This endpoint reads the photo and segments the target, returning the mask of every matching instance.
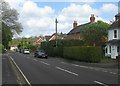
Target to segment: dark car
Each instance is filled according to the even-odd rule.
[[[43,58],[47,58],[48,57],[46,53],[45,54],[44,50],[38,50],[40,51],[36,51],[34,54],[34,57]]]

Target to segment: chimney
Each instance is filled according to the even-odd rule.
[[[91,14],[90,21],[90,23],[94,23],[95,21],[95,19],[94,14]]]
[[[77,26],[77,21],[74,21],[73,26],[73,28],[76,28]]]
[[[120,13],[116,15],[115,16],[115,21],[118,21],[120,18]]]

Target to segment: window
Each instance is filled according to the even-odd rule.
[[[117,30],[114,30],[114,38],[117,38]]]
[[[107,53],[107,48],[105,48],[105,53]]]
[[[117,52],[119,52],[120,51],[120,47],[118,46],[117,48]]]
[[[109,53],[111,53],[111,46],[109,46]]]

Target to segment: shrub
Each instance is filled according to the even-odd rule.
[[[63,47],[68,46],[81,46],[85,43],[83,41],[79,40],[57,40],[57,48],[56,45],[56,41],[54,40],[52,41],[46,42],[42,42],[41,47],[41,49],[45,50],[48,55],[51,56],[58,56],[63,57]]]
[[[68,58],[82,61],[89,62],[100,62],[100,61],[102,57],[102,53],[101,55],[102,51],[100,47],[84,47],[86,46],[82,47],[78,47],[74,46],[76,47],[65,47],[63,50],[63,54],[64,58]]]

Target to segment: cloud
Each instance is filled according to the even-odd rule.
[[[101,7],[102,12],[107,13],[118,11],[118,7],[116,5],[112,4],[103,4],[102,9]]]
[[[91,14],[95,14],[95,16],[99,16],[100,17],[96,17],[96,20],[102,20],[106,22],[110,22],[109,21],[101,17],[101,16],[106,14],[107,13],[116,12],[117,14],[117,6],[114,4],[108,3],[110,4],[103,4],[101,8],[94,8],[90,5],[92,4],[86,3],[84,4],[72,3],[69,5],[65,7],[61,10],[56,10],[53,8],[49,6],[47,6],[39,7],[36,3],[31,0],[5,0],[9,2],[11,7],[16,9],[19,13],[19,20],[22,24],[24,29],[23,28],[23,32],[19,35],[22,36],[28,37],[32,36],[47,35],[52,35],[55,31],[55,19],[57,16],[58,22],[58,32],[68,33],[72,28],[73,22],[74,20],[78,21],[78,25],[89,22],[90,21],[89,18]]]
[[[31,36],[38,36],[42,34],[48,34],[48,31],[47,30],[51,31],[49,30],[53,31],[52,28],[52,22],[55,20],[52,20],[51,15],[55,14],[54,13],[54,9],[50,8],[52,7],[47,6],[41,7],[41,8],[36,5],[37,4],[31,1],[26,1],[21,8],[22,9],[18,12],[20,13],[19,19],[20,17],[19,21],[23,23],[22,24],[24,28],[22,33],[20,34],[23,36],[28,36],[26,37]]]
[[[45,17],[53,13],[54,13],[54,11],[51,7],[47,6],[43,7],[44,8],[39,8],[36,3],[35,3],[31,1],[26,1],[23,6],[22,11],[22,12],[28,16],[28,15],[32,16],[31,15],[35,17],[41,17],[45,16]]]
[[[65,8],[64,7],[61,13],[58,17],[59,20],[61,21],[65,20],[63,21],[72,21],[76,20],[80,22],[80,23],[89,22],[89,17],[91,14],[95,14],[98,15],[99,13],[99,11],[93,8],[89,5],[88,4],[80,5],[72,3],[73,4],[69,4],[71,5]]]

